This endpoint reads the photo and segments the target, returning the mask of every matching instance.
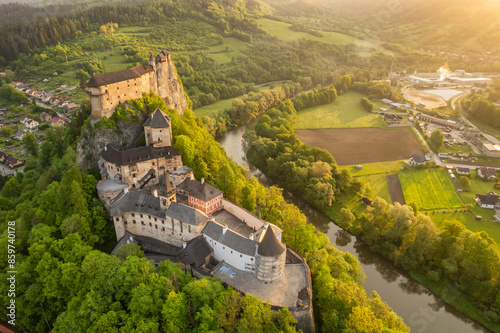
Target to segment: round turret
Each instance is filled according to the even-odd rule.
[[[272,282],[281,278],[284,273],[286,254],[286,247],[277,239],[271,226],[268,226],[262,239],[258,246],[257,255],[257,279],[267,282]]]

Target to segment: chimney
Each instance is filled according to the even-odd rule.
[[[222,232],[224,235],[228,229],[228,226],[226,225],[224,225]]]
[[[183,245],[183,249],[185,249],[187,245],[186,241],[185,243],[184,241],[182,247]]]
[[[154,189],[153,194],[155,197],[158,197],[158,190],[156,189]]]
[[[191,171],[190,178],[190,180],[194,180],[194,175]]]
[[[265,222],[264,225],[264,229],[267,229],[269,224],[267,223],[269,222]]]
[[[124,189],[124,193],[128,193],[129,190],[128,187]]]
[[[204,184],[204,180],[205,181],[203,177],[201,180],[201,184]]]
[[[249,239],[252,240],[254,239],[254,235],[252,232],[249,236]]]
[[[107,146],[106,147],[105,145],[104,150],[107,151]]]

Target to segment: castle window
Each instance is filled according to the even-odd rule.
[[[119,217],[116,217],[115,220],[118,221],[119,221]]]
[[[126,225],[129,223],[125,220],[124,223]]]
[[[240,258],[242,258],[242,255],[240,253]]]
[[[161,223],[164,224],[164,220],[161,220]]]
[[[145,224],[142,220],[141,223],[142,225],[146,225]]]
[[[133,216],[131,217],[135,217],[135,214],[134,213],[130,214]]]
[[[231,249],[231,254],[233,254],[233,251]]]
[[[150,221],[149,226],[152,227],[152,223]]]
[[[140,214],[140,217],[143,218],[143,214]]]
[[[136,220],[133,220],[133,224],[136,224]]]
[[[162,227],[161,231],[165,231],[165,229],[166,228]]]
[[[119,87],[117,87],[117,90],[119,90]]]
[[[107,93],[108,92],[106,88],[105,92]]]
[[[190,226],[188,226],[188,227],[188,231],[190,234],[191,230]]]
[[[253,259],[255,258],[250,258],[251,261],[255,260]]]
[[[157,222],[157,218],[155,216],[154,221]]]
[[[225,250],[225,246],[223,246],[223,250]]]

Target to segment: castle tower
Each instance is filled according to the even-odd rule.
[[[171,121],[170,117],[161,110],[158,107],[150,116],[143,125],[145,134],[146,142],[147,146],[151,145],[154,147],[164,147],[172,145],[172,136]]]
[[[258,246],[256,262],[257,264],[257,279],[267,282],[272,282],[281,278],[284,273],[286,254],[286,248],[277,238],[272,228],[269,224],[262,239]]]
[[[167,173],[164,174],[164,179],[160,182],[159,191],[160,189],[159,194],[161,209],[166,210],[169,206],[171,202],[176,202],[176,194],[173,186],[169,178]]]
[[[149,62],[148,62],[150,66],[152,66],[154,69],[155,65],[155,61],[152,53],[151,53],[149,58]]]

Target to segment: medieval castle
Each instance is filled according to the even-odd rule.
[[[281,242],[282,230],[223,197],[223,192],[204,181],[195,180],[192,169],[183,165],[181,154],[172,147],[172,126],[170,117],[161,110],[157,108],[143,123],[146,146],[125,149],[107,144],[101,152],[98,163],[102,178],[97,185],[98,195],[113,220],[118,243],[112,253],[116,253],[121,245],[132,243],[138,244],[145,253],[146,257],[156,262],[170,260],[178,263],[180,267],[198,277],[213,276],[244,293],[250,293],[277,309],[287,306],[299,322],[298,327],[305,332],[314,332],[314,322],[312,318],[312,292],[310,271],[303,257]],[[141,97],[142,92],[151,90],[160,94],[170,105],[180,111],[187,106],[182,87],[171,64],[168,52],[162,51],[155,59],[151,57],[149,66],[140,66],[128,70],[94,76],[89,83],[89,93],[92,103],[92,113],[96,119],[112,116],[115,106],[125,100]],[[163,84],[177,87],[177,97],[173,98]]]
[[[154,92],[164,99],[169,107],[177,109],[180,115],[187,106],[187,100],[180,82],[177,77],[177,73],[168,51],[163,50],[155,57],[151,54],[148,65],[144,66],[140,65],[129,69],[94,75],[87,84],[88,92],[92,108],[92,115],[94,119],[100,119],[111,116],[118,105],[127,100],[141,98],[143,93]]]

